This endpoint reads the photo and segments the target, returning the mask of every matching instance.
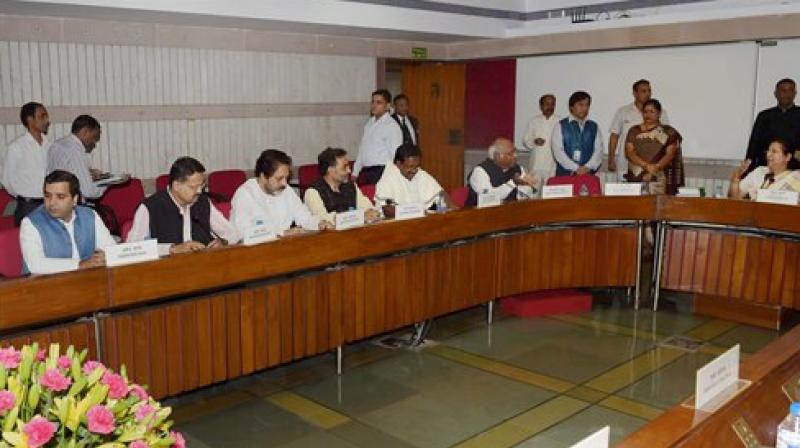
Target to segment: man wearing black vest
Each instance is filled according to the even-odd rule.
[[[169,173],[169,184],[167,189],[156,193],[145,199],[136,211],[132,227],[126,241],[131,242],[154,238],[161,244],[168,244],[170,253],[190,252],[230,243],[236,243],[239,239],[237,231],[203,193],[206,181],[205,169],[199,161],[190,157],[181,157],[174,162]]]
[[[538,180],[526,172],[517,162],[516,150],[511,140],[504,138],[497,138],[488,149],[488,158],[474,168],[468,177],[469,192],[465,206],[474,206],[478,205],[478,194],[483,193],[494,193],[500,195],[506,201],[515,201],[520,196],[531,198],[533,194],[532,187],[537,184]]]
[[[318,168],[321,175],[305,192],[304,201],[312,214],[320,219],[335,223],[335,214],[357,209],[364,209],[366,222],[372,222],[378,219],[379,215],[371,202],[351,180],[351,171],[347,157],[347,153],[344,149],[328,147],[318,155]]]
[[[401,94],[394,98],[394,107],[395,113],[392,114],[392,118],[397,122],[401,129],[403,136],[403,143],[409,143],[413,145],[418,145],[419,138],[418,135],[418,120],[409,114],[409,105],[407,96],[405,94]]]

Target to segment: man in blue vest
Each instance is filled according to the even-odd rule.
[[[601,165],[604,151],[602,135],[597,123],[587,119],[591,103],[591,96],[583,91],[577,91],[570,96],[569,105],[570,115],[562,120],[554,127],[553,134],[551,139],[554,157],[557,163],[556,176],[591,174],[596,172]]]
[[[91,208],[79,205],[80,187],[77,177],[72,173],[61,170],[56,170],[46,176],[43,189],[44,203],[35,209],[22,220],[20,228],[20,243],[23,256],[23,273],[44,274],[96,267],[105,266],[105,258],[102,248],[117,244],[100,218]]]

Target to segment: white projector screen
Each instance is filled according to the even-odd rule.
[[[585,90],[593,96],[590,116],[602,129],[605,147],[608,142],[608,130],[616,109],[632,101],[632,83],[641,78],[649,79],[653,88],[653,97],[659,100],[667,111],[671,124],[684,136],[683,153],[685,157],[720,159],[743,159],[753,119],[757,76],[758,46],[754,41],[737,43],[624,50],[539,56],[520,58],[517,63],[515,134],[516,142],[520,147],[529,119],[539,112],[537,99],[544,93],[554,93],[557,98],[557,113],[563,117],[568,114],[568,96],[576,90]]]

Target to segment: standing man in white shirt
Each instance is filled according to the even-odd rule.
[[[624,177],[628,170],[628,163],[625,153],[625,143],[628,132],[632,127],[643,123],[643,111],[644,103],[651,99],[652,91],[650,82],[645,79],[640,79],[634,83],[632,88],[634,101],[618,109],[615,114],[610,127],[608,166],[608,172],[617,172],[618,181],[625,181]],[[665,109],[662,109],[660,123],[666,125],[670,123]]]
[[[314,217],[292,188],[288,186],[292,160],[286,153],[275,149],[269,149],[262,152],[256,162],[255,177],[248,180],[236,190],[232,200],[231,221],[241,234],[246,235],[251,228],[265,226],[274,234],[298,233],[304,230],[325,230],[333,227],[330,222]],[[290,230],[293,223],[298,226],[298,230]]]
[[[47,173],[57,170],[62,170],[73,173],[79,179],[83,199],[99,199],[105,191],[105,187],[96,186],[94,182],[100,175],[99,171],[91,168],[88,155],[93,151],[101,135],[101,127],[99,122],[93,117],[89,115],[80,115],[73,122],[71,128],[71,134],[54,142],[48,152],[47,159]]]
[[[354,176],[360,177],[359,183],[376,184],[380,178],[386,165],[391,164],[396,150],[403,142],[403,135],[400,127],[389,112],[389,106],[391,102],[391,95],[387,89],[380,89],[372,93],[371,100],[371,116],[365,125],[353,171]]]
[[[418,141],[419,137],[418,131],[419,129],[419,123],[417,119],[409,114],[409,102],[407,96],[404,94],[400,94],[394,98],[394,107],[395,113],[392,114],[392,118],[397,122],[401,129],[403,139],[403,143],[410,143],[414,145],[419,145]]]
[[[15,224],[19,225],[25,216],[43,203],[42,194],[42,186],[46,173],[47,153],[51,143],[46,136],[50,124],[48,111],[42,104],[35,102],[30,102],[22,106],[20,113],[21,122],[26,127],[27,132],[9,144],[2,173],[2,184],[9,194],[16,197]]]
[[[523,140],[523,145],[531,151],[530,164],[529,162],[530,171],[535,174],[537,178],[546,181],[546,179],[555,175],[556,169],[556,164],[553,156],[551,140],[553,129],[561,118],[555,113],[556,97],[552,94],[545,94],[540,97],[539,102],[541,114],[537,115],[531,120],[529,124]]]
[[[505,201],[517,201],[518,195],[529,198],[533,196],[532,187],[538,185],[538,179],[525,172],[522,166],[517,163],[516,148],[511,140],[504,138],[497,138],[488,149],[488,158],[475,167],[468,176],[469,191],[465,206],[478,206],[478,195],[482,193],[495,193]]]
[[[236,230],[214,205],[204,191],[206,184],[205,168],[198,160],[185,156],[177,159],[172,165],[169,172],[169,183],[167,189],[159,191],[145,199],[135,212],[132,226],[127,238],[127,242],[136,242],[151,238],[156,239],[160,245],[165,245],[171,254],[197,251],[238,242],[240,238]]]
[[[596,122],[588,119],[591,102],[591,96],[585,91],[576,91],[569,97],[569,104],[570,116],[563,119],[554,127],[552,139],[553,154],[557,163],[556,176],[592,174],[598,170],[602,162],[604,148],[601,132]]]
[[[76,176],[66,171],[57,170],[46,176],[43,187],[44,203],[31,212],[22,220],[20,230],[20,244],[24,262],[23,272],[37,274],[54,273],[101,266],[105,266],[105,257],[102,248],[117,244],[98,215],[90,208],[78,205],[80,186]]]

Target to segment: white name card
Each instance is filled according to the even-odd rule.
[[[702,409],[713,400],[721,393],[733,387],[738,383],[739,377],[740,345],[738,344],[707,364],[703,367],[697,370],[696,379],[695,408]]]
[[[608,448],[610,441],[610,426],[605,426],[605,427],[590,435],[572,446],[572,448]]]
[[[479,193],[477,207],[480,208],[496,206],[502,205],[503,197],[499,194],[495,192]]]
[[[269,228],[263,225],[256,225],[248,228],[243,236],[243,245],[247,246],[251,246],[263,243],[277,239],[277,235],[270,231]]]
[[[156,239],[151,239],[137,242],[125,243],[104,247],[105,256],[107,266],[112,267],[141,262],[156,260],[159,258],[158,243]]]
[[[679,187],[677,196],[684,197],[701,197],[699,188],[691,187]]]
[[[399,204],[395,206],[395,220],[402,220],[420,218],[424,217],[425,211],[423,203],[419,202],[415,202],[413,203]]]
[[[545,199],[566,198],[573,197],[574,188],[571,184],[569,185],[547,185],[543,186],[542,194],[542,198]]]
[[[604,196],[642,196],[642,183],[606,183],[605,186]]]
[[[756,200],[758,202],[786,205],[797,205],[800,198],[800,193],[794,191],[775,189],[759,189],[757,193]]]
[[[337,213],[335,217],[335,226],[336,230],[344,230],[365,225],[365,209],[357,209],[352,211]]]

